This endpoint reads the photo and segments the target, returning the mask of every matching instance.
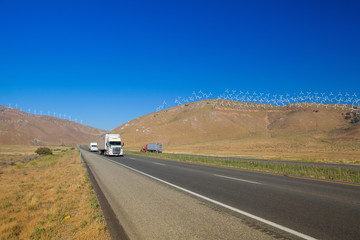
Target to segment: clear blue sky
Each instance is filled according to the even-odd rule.
[[[303,0],[263,1],[217,1],[203,0],[125,1],[87,0],[56,1],[0,0],[0,104],[14,107],[16,103],[18,108],[45,113],[65,114],[94,127],[110,130],[132,119],[154,111],[164,100],[171,105],[176,97],[188,97],[194,91],[212,92],[214,97],[228,89],[282,93],[308,91],[336,92],[340,91],[357,92],[360,96],[360,1]]]

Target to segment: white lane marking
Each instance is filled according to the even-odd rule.
[[[230,179],[244,182],[255,184],[262,184],[262,183],[251,181],[246,180],[237,178],[229,177],[221,175],[217,175],[215,174],[213,175],[218,177]]]
[[[155,162],[151,162],[154,164],[161,165],[161,166],[165,166],[166,164],[159,163]]]
[[[125,165],[110,159],[107,159],[107,160],[124,167],[136,172],[153,179],[173,187],[190,194],[197,197],[205,200],[215,204],[233,211],[251,218],[276,228],[294,235],[307,240],[316,240],[316,238],[303,234],[294,230],[278,224],[262,218],[249,213],[244,211],[230,206],[212,199],[191,191],[168,182],[153,176],[145,173],[138,170]]]
[[[128,156],[129,159],[136,160],[135,158],[129,157]]]

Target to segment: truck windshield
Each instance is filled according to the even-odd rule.
[[[97,147],[97,145],[93,145],[90,147]]]
[[[121,142],[119,141],[110,141],[110,145],[121,145]]]

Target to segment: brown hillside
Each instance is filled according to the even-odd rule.
[[[91,141],[96,141],[101,134],[105,133],[105,131],[70,121],[54,117],[29,114],[13,108],[7,108],[0,105],[0,144],[11,144],[34,145],[59,145],[63,144],[68,145],[89,143]]]
[[[163,142],[165,152],[175,152],[214,155],[244,155],[276,157],[288,155],[309,156],[316,156],[316,153],[326,153],[330,158],[345,153],[354,161],[360,152],[360,130],[358,123],[352,124],[344,118],[344,112],[324,109],[288,110],[284,108],[277,111],[242,111],[234,109],[214,108],[212,104],[214,100],[208,100],[186,104],[143,116],[120,126],[111,132],[121,134],[127,148],[133,150],[138,150],[148,142]]]

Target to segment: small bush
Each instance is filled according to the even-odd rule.
[[[36,154],[41,155],[51,155],[53,154],[52,150],[47,147],[39,147],[35,152]]]

